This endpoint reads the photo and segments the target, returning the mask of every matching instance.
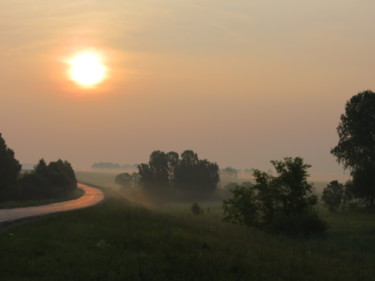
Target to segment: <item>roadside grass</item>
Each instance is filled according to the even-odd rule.
[[[11,201],[1,202],[0,205],[0,209],[16,208],[23,207],[27,207],[45,205],[59,202],[77,199],[83,195],[83,190],[77,188],[73,193],[68,196],[59,198],[48,199],[38,200],[18,201]]]
[[[58,214],[36,222],[14,228],[0,235],[0,264],[1,280],[132,280],[226,280],[345,280],[375,280],[375,213],[371,211],[362,211],[326,214],[326,218],[331,226],[326,236],[300,239],[295,239],[267,234],[254,229],[223,223],[219,214],[219,204],[208,205],[214,210],[199,216],[191,214],[189,204],[161,206],[150,209],[129,202],[118,193],[108,190],[106,203],[91,208]],[[205,209],[209,206],[201,203]]]

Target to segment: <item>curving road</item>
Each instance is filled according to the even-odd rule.
[[[32,217],[45,215],[60,212],[78,209],[87,207],[95,205],[99,203],[104,200],[104,195],[102,191],[96,188],[90,187],[90,186],[78,183],[78,187],[82,189],[84,193],[80,198],[68,201],[60,202],[47,205],[30,207],[15,208],[9,209],[4,209],[0,210],[0,223],[12,221]]]

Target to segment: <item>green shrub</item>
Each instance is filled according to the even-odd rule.
[[[297,235],[323,232],[326,228],[325,223],[319,218],[317,214],[313,213],[314,207],[317,203],[317,199],[316,195],[312,194],[312,185],[307,182],[308,175],[307,170],[310,166],[304,163],[302,158],[292,158],[288,157],[281,161],[271,161],[278,175],[276,176],[258,170],[254,170],[253,175],[255,179],[255,184],[248,186],[237,186],[231,189],[232,197],[223,202],[224,216],[224,221],[231,222],[237,224],[256,227],[274,232]]]

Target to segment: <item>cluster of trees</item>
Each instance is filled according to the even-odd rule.
[[[135,169],[137,168],[137,164],[127,164],[121,165],[117,163],[107,162],[97,162],[99,163],[95,163],[90,167],[93,169],[125,169],[129,170],[131,169]]]
[[[360,93],[352,97],[346,104],[345,109],[345,113],[341,115],[339,124],[337,130],[339,138],[339,142],[335,147],[331,149],[331,153],[335,156],[338,162],[343,165],[345,169],[349,169],[352,177],[351,181],[346,184],[345,192],[340,188],[336,187],[335,196],[341,198],[340,205],[344,198],[357,200],[362,202],[367,206],[374,206],[375,202],[375,93],[368,90]],[[327,187],[325,198],[329,198],[328,194],[333,192],[332,187]],[[339,194],[345,194],[345,197]],[[337,205],[335,202],[332,206]]]
[[[15,159],[13,150],[7,147],[5,142],[0,133],[0,201],[13,200],[29,200],[53,198],[66,196],[72,193],[77,187],[77,181],[73,170],[70,164],[66,161],[59,160],[54,162],[51,162],[47,165],[43,159],[36,165],[33,171],[21,175],[21,164]]]
[[[173,152],[166,153],[158,150],[151,153],[148,163],[143,163],[138,166],[138,173],[131,174],[127,173],[120,174],[116,178],[116,183],[126,186],[135,186],[139,185],[144,191],[155,191],[177,189],[184,191],[199,192],[211,192],[216,189],[220,179],[219,174],[219,168],[217,164],[204,160],[199,159],[197,154],[191,150],[187,150],[180,154]]]
[[[51,162],[47,165],[45,161],[41,159],[32,172],[26,173],[19,179],[19,183],[16,189],[16,198],[20,200],[28,200],[43,199],[65,197],[73,193],[77,186],[77,182],[75,174],[69,162],[60,160]]]
[[[249,185],[239,185],[231,188],[232,198],[225,200],[223,204],[224,212],[224,220],[233,223],[256,227],[277,232],[291,234],[305,234],[323,232],[327,226],[318,216],[313,207],[317,204],[317,197],[312,194],[312,185],[307,182],[308,175],[307,170],[310,166],[304,163],[303,159],[299,157],[293,158],[288,157],[281,161],[270,161],[276,170],[277,176],[255,169],[252,174],[255,180],[255,184]]]

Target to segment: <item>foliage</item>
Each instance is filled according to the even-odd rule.
[[[307,169],[311,166],[304,163],[302,158],[297,157],[293,158],[288,157],[281,161],[271,161],[277,173],[277,177],[255,169],[253,175],[256,182],[254,185],[246,186],[237,186],[231,190],[233,197],[224,201],[223,205],[224,211],[224,220],[238,224],[253,226],[274,230],[282,229],[281,223],[285,222],[287,224],[296,223],[295,232],[305,233],[324,230],[313,224],[305,223],[300,225],[301,229],[297,231],[298,221],[312,222],[313,207],[317,202],[316,196],[312,194],[311,190],[312,186],[307,181]]]
[[[352,97],[346,104],[345,109],[345,113],[341,115],[340,122],[337,130],[339,137],[339,143],[330,151],[344,167],[350,169],[353,180],[353,196],[364,200],[368,206],[372,206],[375,202],[375,175],[374,171],[375,165],[375,93],[371,91],[367,90]]]
[[[127,188],[127,187],[134,188],[138,186],[139,176],[139,174],[135,173],[129,174],[131,173],[121,173],[115,177],[115,183],[122,186],[122,187]]]
[[[220,179],[219,176],[219,169],[217,163],[212,163],[207,160],[200,160],[194,152],[190,150],[185,150],[181,155],[181,159],[178,163],[174,169],[174,175],[173,182],[176,187],[182,189],[182,190],[193,191],[211,192],[215,190]]]
[[[243,186],[237,186],[230,190],[232,194],[232,198],[225,200],[223,206],[225,216],[224,217],[224,221],[231,222],[235,224],[244,225],[260,226],[260,207],[256,195],[257,190],[256,190],[255,186],[251,186],[247,187]]]
[[[69,162],[60,160],[53,162],[49,162],[48,166],[42,158],[31,173],[27,173],[20,178],[14,197],[20,200],[31,200],[44,199],[67,196],[73,193],[77,186],[77,181],[73,170]]]
[[[18,177],[21,170],[21,166],[19,162],[15,158],[14,151],[7,147],[6,143],[1,134],[0,135],[0,200],[4,200],[7,195],[9,191],[16,183]]]
[[[19,177],[21,166],[18,161],[14,158],[14,152],[6,146],[4,139],[2,138],[0,133],[0,201],[15,200],[33,200],[46,199],[60,197],[65,197],[73,193],[76,188],[77,181],[73,170],[69,162],[60,160],[46,164],[44,160],[40,160],[38,164],[31,173],[27,173]]]
[[[191,206],[191,212],[195,215],[199,215],[203,214],[204,211],[203,210],[199,205],[198,203],[194,202]]]
[[[363,200],[366,206],[373,206],[375,202],[375,162],[365,162],[362,166],[357,168],[351,172],[352,178],[352,183],[351,192],[354,197]]]
[[[167,154],[161,151],[153,151],[150,156],[149,163],[147,164],[141,163],[138,167],[140,178],[140,183],[144,189],[163,188],[169,185],[169,176],[168,161]]]
[[[176,152],[171,152],[165,153],[161,151],[155,151],[151,153],[149,163],[147,164],[143,163],[138,166],[140,180],[139,178],[140,184],[144,190],[153,190],[162,189],[166,190],[172,188],[179,189],[183,191],[211,192],[215,190],[220,179],[219,176],[219,169],[217,163],[212,163],[207,160],[200,160],[197,155],[191,150],[186,150],[181,155],[181,159]]]
[[[344,200],[345,192],[343,184],[340,184],[336,179],[335,181],[331,181],[323,190],[322,199],[324,203],[328,206],[330,210],[335,210],[340,207]]]

